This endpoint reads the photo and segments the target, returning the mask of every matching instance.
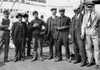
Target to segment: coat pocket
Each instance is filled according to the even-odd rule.
[[[98,33],[98,32],[95,27],[91,28],[87,28],[86,31],[86,35],[97,35]]]

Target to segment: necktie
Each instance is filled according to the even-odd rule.
[[[92,24],[92,17],[90,12],[89,20],[90,24],[89,23],[89,28]]]
[[[92,17],[90,12],[90,23],[92,23]]]

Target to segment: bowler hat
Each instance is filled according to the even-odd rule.
[[[20,13],[19,12],[16,16],[16,18],[24,16]]]

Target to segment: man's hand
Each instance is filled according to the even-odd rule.
[[[81,35],[81,39],[84,39],[84,35]]]
[[[36,23],[32,26],[35,27],[39,26],[38,25],[38,23]]]
[[[69,35],[68,38],[71,39],[71,35]]]
[[[28,38],[26,38],[26,41],[28,41]]]
[[[57,30],[61,30],[62,28],[61,27],[57,27]]]

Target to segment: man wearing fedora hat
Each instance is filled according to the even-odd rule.
[[[55,24],[56,29],[56,33],[55,37],[57,40],[56,47],[57,45],[57,57],[55,61],[58,62],[56,61],[61,61],[62,59],[62,51],[60,50],[62,50],[61,46],[64,45],[65,49],[65,51],[66,61],[70,62],[69,57],[70,59],[69,45],[69,41],[68,43],[69,39],[68,41],[69,31],[69,29],[71,21],[69,17],[65,16],[65,9],[61,8],[63,9],[59,9],[60,17],[59,16],[56,20],[56,26]]]
[[[47,25],[47,38],[50,42],[49,47],[50,51],[49,52],[49,59],[52,59],[53,57],[53,53],[54,55],[53,50],[53,46],[56,42],[54,41],[56,41],[54,36],[55,32],[54,28],[53,28],[55,21],[57,18],[56,14],[57,12],[57,8],[51,8],[51,10],[52,16],[48,18],[46,23]],[[56,56],[56,44],[55,46],[55,58]]]
[[[13,23],[12,30],[12,35],[11,33],[12,37],[15,47],[15,57],[14,62],[19,61],[17,60],[22,60],[23,61],[24,60],[25,52],[25,47],[24,42],[25,44],[25,39],[27,36],[27,25],[26,24],[22,22],[22,16],[24,16],[20,13],[19,12],[16,16],[16,18],[19,20],[17,22]]]
[[[86,64],[86,56],[85,49],[84,40],[81,39],[81,27],[83,19],[83,14],[80,12],[82,11],[81,6],[78,6],[78,7],[74,9],[75,14],[73,18],[72,19],[72,37],[73,45],[75,56],[75,60],[74,64],[81,62],[81,67],[85,66]]]
[[[81,31],[82,29],[81,33],[81,37],[82,39],[86,38],[86,44],[85,42],[86,46],[86,49],[88,61],[87,67],[91,66],[93,63],[93,54],[94,56],[95,62],[97,66],[100,66],[100,50],[98,38],[99,38],[98,35],[98,23],[96,23],[100,20],[100,16],[95,10],[95,5],[91,2],[87,2],[86,4],[86,8],[87,12],[84,16],[82,26],[82,27]],[[92,43],[93,45],[94,48],[92,48]],[[92,51],[93,49],[94,51],[95,52]]]
[[[2,13],[4,14],[4,18],[2,20],[1,25],[4,26],[0,29],[4,31],[2,38],[3,38],[3,44],[5,45],[4,56],[4,62],[8,62],[8,57],[9,47],[10,35],[9,25],[10,25],[9,12],[10,11],[6,10]],[[0,48],[2,48],[4,46],[2,45]],[[3,29],[3,27],[4,27],[4,28]]]

